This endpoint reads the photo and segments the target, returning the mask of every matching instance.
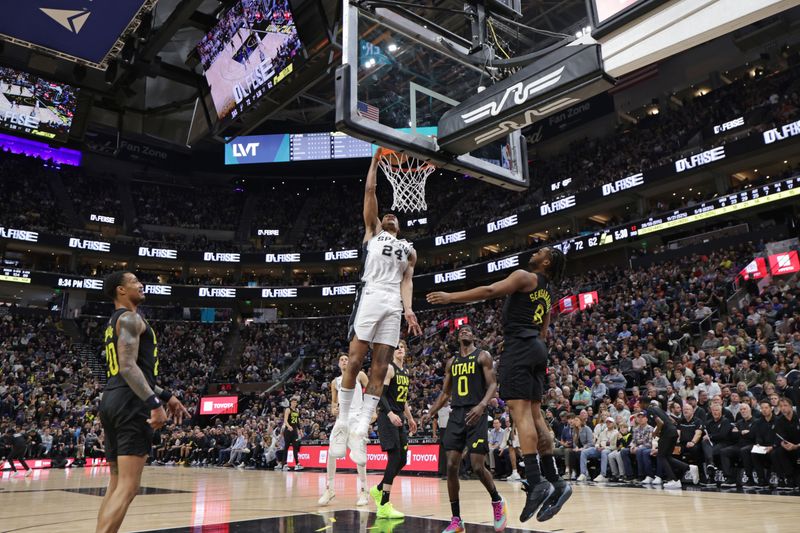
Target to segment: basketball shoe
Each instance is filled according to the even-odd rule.
[[[330,434],[330,445],[329,452],[331,456],[337,459],[340,458],[345,457],[346,453],[349,429],[347,422],[338,417]]]

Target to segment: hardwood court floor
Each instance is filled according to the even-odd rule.
[[[337,495],[330,506],[321,509],[316,503],[325,483],[324,473],[245,471],[229,469],[169,467],[145,467],[141,494],[134,500],[121,530],[126,532],[171,530],[175,533],[226,532],[249,532],[304,533],[312,531],[382,533],[412,533],[442,532],[451,513],[445,483],[436,478],[403,476],[395,482],[392,500],[396,507],[409,515],[404,522],[387,524],[375,520],[373,504],[358,514],[355,503],[356,475],[340,473],[336,480]],[[573,497],[563,511],[552,520],[541,524],[532,519],[523,526],[517,520],[525,497],[518,484],[497,481],[498,490],[509,502],[511,517],[507,531],[620,532],[704,531],[797,532],[800,518],[800,499],[796,496],[767,495],[576,485]],[[50,533],[55,532],[92,532],[108,475],[108,467],[38,471],[30,478],[10,477],[7,472],[0,475],[0,532]],[[489,499],[479,481],[461,481],[461,509],[469,533],[492,532]],[[380,475],[369,475],[369,483],[378,483]],[[217,524],[222,527],[197,527]]]

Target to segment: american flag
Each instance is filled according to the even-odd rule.
[[[357,111],[359,115],[367,119],[379,122],[379,110],[377,107],[358,101]]]

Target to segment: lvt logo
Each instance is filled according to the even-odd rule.
[[[234,157],[239,157],[256,156],[258,147],[261,145],[258,141],[254,143],[234,143],[232,148]]]

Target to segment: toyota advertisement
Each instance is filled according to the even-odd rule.
[[[405,472],[438,472],[439,444],[409,444],[406,454],[406,461]],[[306,468],[316,468],[323,469],[327,468],[328,446],[308,445],[310,446],[301,446],[299,454],[301,465]],[[380,450],[380,445],[371,444],[367,446],[367,469],[372,470],[383,470],[387,465],[387,453]],[[356,469],[356,464],[347,456],[337,460],[337,469]],[[288,466],[293,468],[296,464],[293,452],[290,450],[287,462]]]
[[[200,414],[205,415],[238,414],[238,396],[216,396],[214,397],[202,397],[200,404]]]

